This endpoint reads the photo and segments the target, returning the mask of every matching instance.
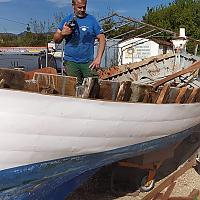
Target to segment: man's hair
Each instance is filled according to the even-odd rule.
[[[72,5],[75,5],[77,0],[72,0]],[[86,2],[87,4],[87,0],[85,0]]]

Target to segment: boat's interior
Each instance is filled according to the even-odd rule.
[[[58,75],[54,68],[48,67],[29,72],[22,71],[3,68],[0,69],[0,88],[14,89],[50,95],[71,96],[79,98],[101,99],[102,100],[124,102],[132,102],[155,103],[159,104],[168,103],[187,103],[200,102],[200,91],[199,87],[188,87],[188,85],[181,84],[176,80],[177,78],[176,74],[172,75],[171,76],[152,84],[141,84],[130,81],[115,81],[105,80],[94,78],[86,78],[81,86],[77,86],[77,81],[75,77],[66,76]]]

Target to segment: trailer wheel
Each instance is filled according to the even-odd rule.
[[[147,192],[153,189],[155,185],[155,179],[153,179],[147,182],[147,176],[143,177],[143,178],[141,182],[140,191],[143,192]]]

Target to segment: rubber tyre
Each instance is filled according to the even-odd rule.
[[[153,180],[155,179],[151,180],[149,187],[148,185],[145,185],[147,180],[147,176],[146,176],[142,178],[140,189],[141,192],[148,192],[152,190],[154,188],[155,184],[155,180]]]

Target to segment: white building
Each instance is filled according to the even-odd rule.
[[[118,49],[119,47],[118,60],[119,65],[124,64],[126,64],[140,61],[148,57],[155,56],[161,54],[165,54],[173,51],[173,47],[172,43],[156,39],[151,39],[153,40],[142,38],[134,38],[127,40],[120,43],[119,42]]]

